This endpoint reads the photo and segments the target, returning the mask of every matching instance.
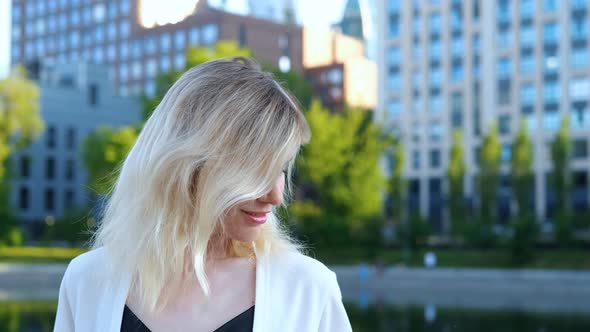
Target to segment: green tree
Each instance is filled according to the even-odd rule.
[[[465,220],[465,207],[463,206],[464,194],[464,179],[466,171],[466,168],[464,160],[464,153],[462,135],[461,130],[455,130],[453,133],[453,139],[450,154],[449,164],[447,173],[449,188],[449,214],[451,221],[452,234],[458,235],[462,233]]]
[[[530,198],[531,190],[533,182],[532,166],[533,162],[533,157],[532,144],[528,135],[526,124],[521,123],[519,131],[512,144],[511,173],[511,177],[512,187],[514,191],[517,205],[517,214],[523,217],[531,212],[531,211],[527,209],[527,203]]]
[[[405,215],[405,204],[407,185],[405,180],[403,177],[403,172],[405,160],[405,153],[403,144],[400,138],[396,138],[393,144],[393,165],[388,183],[388,189],[391,199],[395,203],[390,213],[395,223],[400,224]]]
[[[562,122],[559,130],[551,144],[552,169],[550,177],[550,182],[555,194],[556,200],[555,228],[557,240],[563,245],[569,245],[572,239],[573,225],[569,201],[570,179],[569,160],[571,152],[571,142],[569,128],[569,122],[566,116]]]
[[[21,66],[17,66],[7,78],[0,80],[0,244],[18,245],[22,240],[22,235],[17,227],[16,221],[12,213],[8,199],[10,190],[9,183],[11,177],[9,156],[13,152],[28,145],[32,140],[39,136],[45,126],[39,112],[39,91],[36,83],[27,78],[26,70]]]
[[[138,129],[131,127],[125,127],[115,130],[109,127],[100,127],[94,131],[84,140],[83,147],[83,160],[86,168],[89,174],[89,186],[97,193],[103,195],[107,193],[114,183],[118,175],[118,168],[132,147],[138,135]]]
[[[479,179],[478,183],[480,200],[480,214],[483,222],[487,224],[491,224],[495,213],[496,200],[498,189],[498,183],[501,159],[500,160],[501,148],[496,127],[494,123],[490,128],[482,143],[479,158]]]
[[[352,234],[362,230],[368,220],[377,216],[382,212],[383,203],[381,197],[384,188],[383,179],[378,162],[386,146],[382,140],[380,131],[371,120],[370,113],[347,109],[344,113],[332,114],[315,99],[306,115],[312,132],[311,142],[303,148],[301,156],[297,162],[303,185],[312,188],[313,194],[310,201],[297,202],[293,204],[291,211],[296,218],[303,219],[303,223],[311,227],[321,236],[325,243],[331,243],[338,232]]]

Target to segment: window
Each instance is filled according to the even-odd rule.
[[[389,89],[394,90],[398,90],[400,89],[401,81],[400,74],[399,70],[395,69],[397,70],[390,70],[388,77],[389,85]]]
[[[175,32],[175,46],[177,50],[181,50],[184,49],[185,45],[185,33],[183,30],[179,30]]]
[[[76,133],[75,128],[71,127],[70,126],[67,130],[66,139],[66,145],[67,149],[72,150],[74,150],[76,146]]]
[[[130,5],[129,1],[131,0],[120,0],[119,5],[119,11],[121,15],[125,16],[129,14],[130,10]]]
[[[29,206],[29,202],[30,198],[28,197],[30,196],[29,189],[26,187],[24,186],[20,188],[19,193],[19,206],[21,210],[28,210]]]
[[[510,20],[510,1],[508,0],[498,0],[497,5],[497,21],[500,23],[509,22]]]
[[[510,120],[511,121],[510,115],[506,114],[504,114],[499,116],[498,120],[499,126],[499,133],[502,135],[509,135],[511,130]]]
[[[45,176],[47,180],[51,180],[55,178],[55,159],[51,157],[50,157],[46,159]]]
[[[571,64],[572,68],[577,69],[586,68],[589,66],[590,62],[590,54],[589,49],[583,46],[581,47],[576,47],[572,48],[571,53]]]
[[[551,44],[557,44],[558,42],[559,35],[558,26],[555,22],[550,22],[552,23],[545,23],[543,28],[543,32],[544,42],[546,45]]]
[[[535,33],[534,26],[530,25],[526,25],[526,26],[521,27],[520,34],[520,38],[521,46],[524,47],[531,47],[534,45],[535,39]]]
[[[143,53],[142,52],[142,42],[138,40],[136,40],[131,44],[132,54],[132,55],[134,59],[138,59],[142,57]]]
[[[497,88],[498,104],[501,105],[507,105],[511,103],[511,80],[509,79],[503,79],[498,81]]]
[[[401,113],[401,105],[399,101],[400,100],[392,100],[388,102],[387,114],[387,118],[391,120],[392,119],[397,119]]]
[[[521,88],[520,94],[521,104],[521,105],[525,106],[529,106],[534,105],[535,101],[535,86],[532,84],[524,84]]]
[[[54,197],[54,193],[53,189],[46,189],[45,192],[45,210],[49,212],[53,212],[55,207]]]
[[[202,30],[203,36],[202,34],[203,44],[208,45],[210,45],[216,42],[218,38],[218,26],[215,24],[208,24],[203,26]]]
[[[46,138],[46,146],[49,148],[55,148],[56,144],[56,128],[52,126],[50,126],[47,131]]]
[[[198,45],[199,43],[199,29],[196,27],[194,27],[190,29],[189,34],[189,44],[192,46]]]
[[[543,128],[548,131],[551,132],[555,132],[559,129],[560,125],[560,117],[558,112],[556,111],[548,111],[546,110],[543,115]]]
[[[94,83],[91,83],[89,86],[89,105],[94,106],[98,105],[99,97],[99,88],[98,84]]]
[[[571,25],[571,37],[573,41],[585,41],[587,37],[590,33],[589,29],[588,20],[586,16],[572,16]]]
[[[116,50],[115,45],[111,44],[107,46],[107,59],[109,62],[113,62],[115,60],[116,56]]]
[[[144,48],[146,53],[149,54],[154,54],[156,50],[157,45],[156,41],[154,37],[146,37],[145,39],[145,43]]]
[[[545,73],[550,72],[548,73],[556,72],[559,68],[559,60],[557,54],[557,49],[555,48],[545,48],[544,53],[544,61]]]
[[[151,80],[147,81],[146,81],[144,85],[144,93],[149,97],[153,97],[155,94],[155,83]]]
[[[120,83],[122,80],[123,82],[128,80],[129,72],[127,63],[121,63],[119,67],[119,79]]]
[[[586,102],[577,102],[572,104],[572,108],[570,112],[570,121],[572,129],[583,129],[587,130],[590,126],[590,110]]]
[[[463,56],[463,50],[464,52],[463,44],[463,40],[460,38],[454,38],[452,41],[452,55],[455,57],[459,57]]]
[[[508,48],[510,47],[512,42],[511,39],[511,32],[508,26],[499,30],[497,34],[496,43],[498,47],[503,49]]]
[[[413,168],[417,170],[420,169],[420,151],[418,150],[414,150],[412,153],[412,164]]]
[[[399,15],[397,14],[390,14],[389,17],[388,27],[389,29],[389,36],[392,37],[397,37],[399,34]]]
[[[442,29],[442,19],[440,14],[438,13],[433,13],[430,15],[429,24],[429,28],[431,35],[434,34],[439,34]]]
[[[509,162],[511,159],[511,149],[510,145],[506,144],[502,144],[501,151],[501,162]]]
[[[388,60],[389,66],[399,66],[401,60],[400,49],[396,47],[393,47],[389,49],[388,56]]]
[[[166,33],[165,33],[160,36],[160,42],[161,52],[166,52],[169,50],[170,46],[170,35]]]
[[[560,89],[559,82],[556,80],[548,80],[544,82],[544,86],[543,90],[544,100],[546,104],[557,104],[559,101],[560,93]]]
[[[442,47],[440,39],[435,39],[431,41],[430,46],[430,56],[431,60],[436,60],[441,58],[442,54]]]
[[[434,149],[430,151],[430,166],[433,168],[437,168],[441,166],[441,155],[440,150],[436,149]]]
[[[150,59],[146,61],[146,75],[151,78],[154,78],[157,74],[157,63],[155,59]]]
[[[74,160],[70,159],[69,158],[66,162],[65,175],[66,180],[73,180],[75,176],[75,165]]]
[[[142,66],[140,61],[134,61],[132,64],[131,70],[131,74],[133,79],[140,79],[142,74]]]
[[[535,62],[534,57],[532,52],[526,52],[521,55],[521,72],[524,74],[530,74],[534,72],[535,66]]]
[[[441,124],[437,122],[434,122],[430,124],[430,138],[433,140],[437,140],[441,138],[442,136],[442,128]]]
[[[21,156],[20,161],[20,174],[21,178],[26,179],[30,177],[31,173],[31,158],[28,156]]]
[[[577,78],[579,79],[574,79],[570,81],[570,96],[573,101],[578,101],[590,100],[590,78]]]
[[[461,60],[455,60],[453,61],[452,70],[452,80],[455,82],[459,82],[463,80],[463,69],[462,65]]]
[[[557,10],[558,5],[558,1],[556,0],[542,0],[543,2],[543,10],[547,12],[552,12]]]
[[[238,38],[240,47],[245,47],[247,44],[247,29],[245,25],[244,24],[240,24],[238,29]]]
[[[584,139],[578,139],[573,141],[572,152],[572,157],[575,159],[584,159],[588,157],[588,142]]]
[[[521,19],[525,20],[532,19],[535,11],[535,0],[521,0],[520,6],[521,18]]]
[[[585,10],[588,4],[587,5],[587,0],[571,0],[570,2],[571,4],[572,10]]]
[[[125,39],[129,37],[130,31],[130,26],[128,21],[121,21],[119,24],[119,31],[120,37],[121,39]]]
[[[498,60],[497,65],[497,73],[498,77],[503,78],[509,77],[511,73],[511,60],[508,58],[502,58]]]
[[[185,66],[185,57],[184,53],[177,53],[175,56],[174,63],[175,69],[179,70],[184,68]]]
[[[434,90],[436,91],[431,91],[430,100],[430,112],[433,113],[439,113],[442,111],[443,107],[443,100],[441,94],[439,90]]]
[[[73,190],[67,190],[64,195],[64,207],[67,209],[72,209],[74,206],[74,194]]]
[[[161,72],[166,72],[170,70],[171,63],[170,61],[170,57],[166,55],[165,55],[160,58],[160,66]]]
[[[451,107],[450,105],[451,113],[451,123],[454,129],[455,128],[460,128],[462,125],[462,111],[463,107],[462,102],[463,102],[462,93],[460,92],[453,92],[451,96]]]
[[[129,56],[129,45],[126,43],[128,42],[121,42],[119,48],[119,54],[120,60],[127,60]]]
[[[430,68],[430,80],[431,86],[436,87],[440,86],[442,83],[442,70],[440,66],[435,66]]]

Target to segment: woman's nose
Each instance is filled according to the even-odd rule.
[[[274,206],[282,204],[284,185],[284,179],[281,179],[276,182],[273,187],[268,193],[263,196],[262,196],[257,200],[263,203],[270,204]]]

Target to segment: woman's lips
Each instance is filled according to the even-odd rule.
[[[243,213],[255,223],[258,224],[264,224],[266,221],[266,214],[269,212],[251,212],[242,210]]]

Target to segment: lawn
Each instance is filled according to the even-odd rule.
[[[68,248],[46,247],[0,247],[0,262],[7,263],[66,263],[75,257],[87,251],[87,249],[81,248]]]

